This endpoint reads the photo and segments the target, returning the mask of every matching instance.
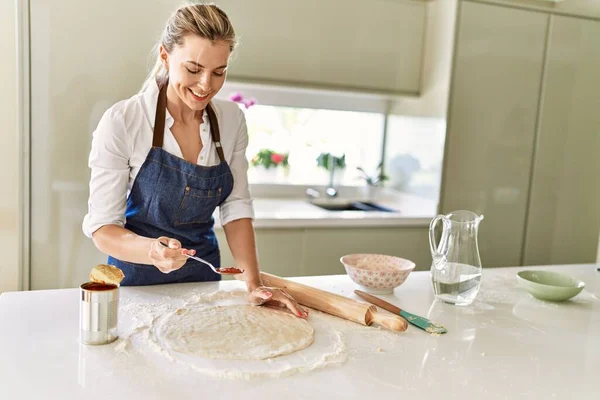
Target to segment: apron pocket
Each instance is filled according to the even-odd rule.
[[[175,218],[174,226],[199,223],[205,223],[209,222],[216,208],[221,203],[222,189],[221,187],[213,189],[199,189],[187,186],[180,204],[180,206]]]

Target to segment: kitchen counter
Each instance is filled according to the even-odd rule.
[[[324,316],[330,325],[341,334],[348,349],[348,358],[343,364],[277,379],[266,378],[250,381],[240,381],[211,377],[177,364],[166,358],[160,362],[131,355],[125,356],[114,351],[120,342],[102,346],[86,346],[78,344],[78,289],[4,293],[0,297],[0,398],[5,399],[199,399],[314,399],[359,398],[480,399],[597,399],[600,345],[600,274],[592,264],[537,268],[565,272],[584,281],[586,286],[583,292],[568,302],[550,303],[539,301],[517,287],[515,273],[523,268],[484,269],[481,291],[472,306],[459,307],[435,301],[429,285],[429,272],[413,272],[405,283],[385,299],[445,326],[449,332],[440,336],[431,335],[412,326],[404,333],[395,333],[372,327],[366,327],[330,316]],[[190,291],[210,292],[243,288],[241,281],[223,281],[219,283],[187,284],[121,288],[121,308],[135,300],[158,304],[169,302]],[[351,297],[354,286],[346,275],[296,278],[300,282]]]
[[[253,202],[255,213],[254,226],[259,229],[264,228],[302,228],[325,227],[403,227],[428,226],[437,213],[437,202],[407,193],[394,193],[379,197],[374,202],[379,205],[389,208],[393,212],[373,211],[330,211],[313,204],[305,197],[288,198],[266,197],[256,197]],[[320,204],[337,204],[347,202],[347,197],[328,199],[317,199]],[[215,212],[215,228],[221,228],[218,212]],[[349,199],[360,199],[355,196]]]

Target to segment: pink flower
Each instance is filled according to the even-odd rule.
[[[232,94],[229,99],[234,102],[240,103],[238,102],[243,102],[243,96],[241,93],[237,92],[233,94]]]
[[[278,165],[284,160],[284,156],[281,154],[280,154],[274,153],[276,154],[272,154],[271,157],[272,162],[273,162]]]
[[[252,106],[257,104],[257,103],[256,99],[252,98],[253,99],[242,100],[242,102],[245,106],[246,108],[250,108]]]

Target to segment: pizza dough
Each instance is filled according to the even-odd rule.
[[[167,345],[174,339],[165,340],[165,335],[181,339],[182,335],[174,332],[182,329],[176,327],[174,323],[185,322],[182,317],[187,315],[188,325],[193,323],[189,318],[196,310],[222,308],[230,306],[241,307],[248,306],[247,295],[243,282],[238,282],[240,290],[207,292],[200,287],[184,285],[165,285],[160,294],[164,296],[157,301],[156,292],[144,291],[136,292],[135,300],[126,297],[120,302],[119,317],[119,338],[113,348],[121,361],[131,363],[131,369],[139,370],[139,358],[130,355],[140,356],[149,361],[153,372],[155,367],[163,368],[176,375],[192,370],[200,374],[217,378],[237,380],[275,379],[301,373],[308,373],[315,370],[343,364],[348,358],[348,349],[343,333],[330,324],[334,323],[343,326],[356,324],[313,310],[307,322],[291,315],[283,315],[292,319],[293,323],[309,324],[314,331],[314,342],[303,349],[289,354],[283,354],[274,358],[233,360],[229,359],[213,359],[191,353],[181,353],[172,349]],[[271,309],[266,320],[270,319],[273,313],[282,313]],[[260,313],[263,307],[256,307]]]
[[[268,308],[248,305],[229,305],[225,306],[201,307],[180,309],[167,317],[159,334],[164,345],[169,350],[180,353],[214,359],[237,360],[263,360],[292,353],[310,346],[314,340],[314,330],[307,321],[285,312]]]
[[[98,264],[92,268],[89,276],[91,281],[94,282],[105,284],[119,285],[124,278],[124,273],[118,268],[112,265],[102,264]]]

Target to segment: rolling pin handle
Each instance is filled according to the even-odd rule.
[[[368,325],[375,323],[394,331],[401,332],[406,331],[408,323],[405,319],[397,315],[380,311],[375,307],[368,312]]]

